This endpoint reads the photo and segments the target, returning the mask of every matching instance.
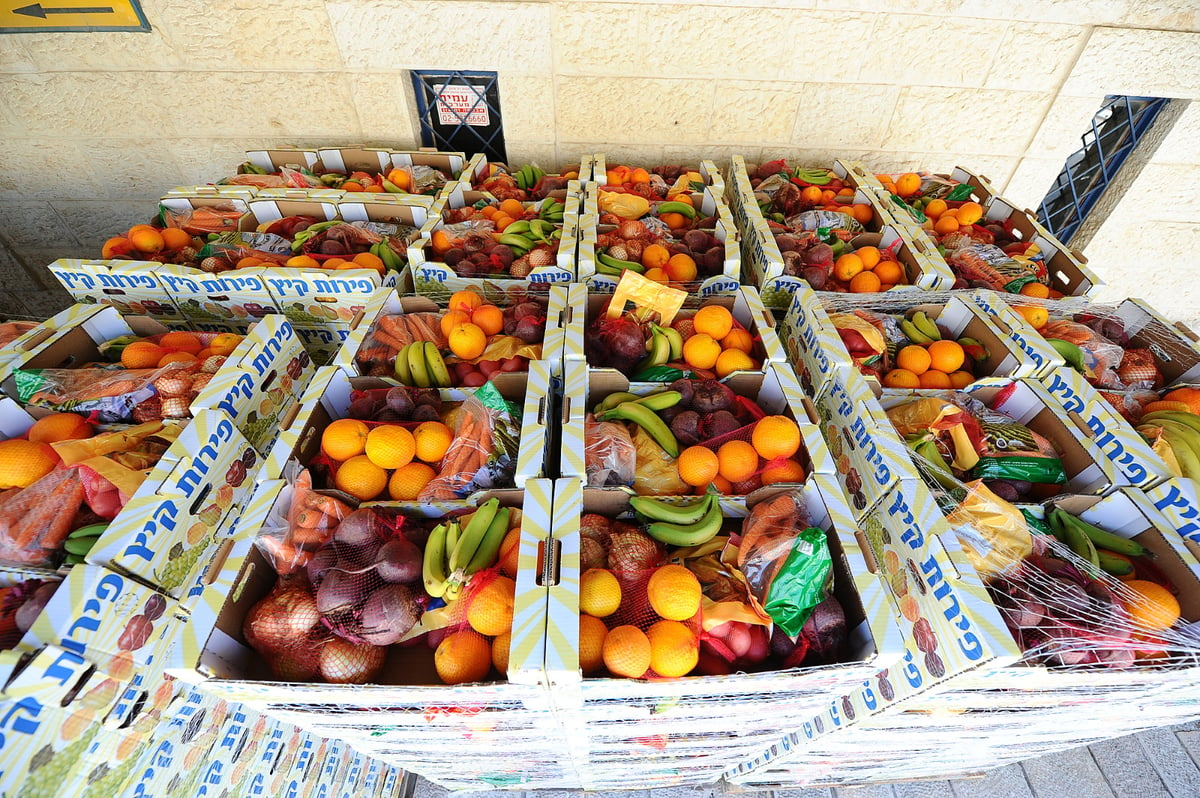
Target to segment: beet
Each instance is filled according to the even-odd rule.
[[[591,325],[587,346],[587,356],[589,361],[600,367],[610,367],[625,373],[631,372],[646,355],[644,334],[640,325],[625,317],[610,319],[603,315]]]
[[[692,403],[693,408],[702,415],[713,413],[720,410],[730,410],[736,405],[736,397],[731,389],[715,380],[702,380],[695,383],[693,388],[694,396]]]
[[[781,253],[798,250],[800,247],[800,242],[796,237],[788,235],[779,235],[775,237],[776,244]]]
[[[673,391],[677,391],[681,394],[681,398],[679,402],[676,406],[684,410],[690,409],[694,400],[694,381],[686,379],[679,379],[668,385],[667,390]]]
[[[833,259],[833,248],[828,244],[821,242],[810,247],[803,252],[805,262],[809,265],[823,265],[832,263]]]
[[[741,425],[733,414],[726,410],[721,410],[703,417],[700,425],[702,440],[711,440],[726,435],[739,429]]]
[[[402,417],[407,417],[413,412],[415,405],[413,398],[404,387],[397,386],[389,389],[386,395],[386,402],[389,408],[391,409]]]
[[[401,536],[388,541],[379,549],[375,572],[385,581],[391,583],[399,583],[414,582],[422,578],[422,552],[405,537]]]
[[[808,641],[809,651],[806,664],[810,665],[835,663],[841,660],[848,634],[846,618],[842,606],[834,596],[829,596],[814,608],[813,612],[802,628],[801,635]]]
[[[803,269],[800,276],[809,284],[812,289],[818,291],[824,289],[827,278],[827,273],[825,267],[811,266]]]
[[[391,584],[376,589],[365,602],[361,616],[361,636],[366,643],[383,647],[398,642],[415,624],[420,614],[420,609],[413,590],[403,584]]]
[[[413,412],[410,420],[415,422],[428,421],[440,421],[441,417],[439,411],[430,405],[418,405]]]
[[[544,336],[545,325],[544,321],[541,317],[531,316],[526,316],[519,321],[512,334],[527,343],[532,344],[541,342]]]
[[[697,252],[706,250],[709,246],[710,238],[709,234],[700,230],[690,230],[684,234],[683,239],[684,243],[692,250]]]
[[[701,416],[695,411],[689,410],[678,413],[670,423],[671,429],[678,442],[683,446],[691,446],[699,444],[704,438],[701,428]]]
[[[467,254],[465,250],[459,247],[455,247],[448,250],[443,256],[443,261],[447,266],[454,267],[464,260]]]

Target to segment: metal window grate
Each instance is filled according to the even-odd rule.
[[[1091,128],[1081,136],[1082,148],[1070,155],[1038,209],[1039,221],[1061,241],[1069,243],[1085,220],[1138,142],[1150,128],[1161,111],[1171,100],[1164,98],[1125,96],[1106,96],[1104,104],[1092,119]]]
[[[423,146],[452,151],[461,151],[471,155],[482,152],[490,161],[507,161],[502,125],[497,72],[454,70],[413,70],[411,74],[417,105]]]

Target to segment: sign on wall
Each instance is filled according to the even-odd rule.
[[[149,31],[151,27],[138,3],[131,0],[51,0],[43,3],[29,3],[25,0],[0,0],[0,33],[92,32],[97,31]]]
[[[484,152],[490,161],[507,161],[501,119],[497,72],[445,70],[420,70],[412,72],[420,123],[423,146],[472,154]]]

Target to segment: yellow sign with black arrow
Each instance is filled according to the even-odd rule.
[[[97,31],[150,31],[150,26],[138,2],[111,0],[51,0],[47,2],[29,3],[25,0],[0,0],[0,33],[92,32]]]

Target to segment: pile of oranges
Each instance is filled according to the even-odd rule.
[[[244,336],[233,333],[216,334],[206,345],[197,334],[185,331],[173,331],[160,336],[155,340],[140,340],[130,343],[123,348],[120,358],[121,365],[128,369],[139,369],[160,368],[172,363],[201,363],[214,356],[224,357],[232,353],[242,342]]]
[[[478,359],[484,352],[489,339],[503,331],[504,323],[503,311],[499,307],[485,302],[482,296],[472,290],[461,290],[451,296],[447,311],[440,320],[441,331],[447,340],[447,346],[455,356],[465,361]]]
[[[925,345],[911,344],[903,347],[896,353],[895,367],[882,376],[883,387],[902,389],[937,389],[942,390],[961,389],[974,382],[975,376],[969,371],[964,369],[966,353],[962,345],[953,340],[943,339]]]
[[[907,277],[903,267],[889,250],[881,250],[874,246],[863,246],[838,257],[834,263],[831,278],[831,283],[826,290],[842,289],[851,293],[873,293],[888,290],[899,284],[907,284]]]
[[[869,224],[874,218],[874,213],[871,205],[867,203],[856,203],[852,201],[856,190],[847,186],[838,189],[826,188],[814,185],[809,185],[801,189],[801,198],[806,209],[833,211],[847,214],[863,225]]]
[[[676,467],[681,480],[692,486],[696,494],[703,494],[711,484],[721,494],[746,494],[764,485],[780,483],[802,483],[807,473],[797,458],[802,443],[800,430],[796,422],[786,416],[776,415],[763,417],[755,423],[750,440],[729,440],[715,449],[705,445],[695,445],[682,450],[676,460]]]
[[[932,230],[937,236],[947,235],[958,231],[961,227],[965,227],[979,222],[983,215],[983,209],[979,203],[972,201],[965,201],[955,207],[950,207],[943,199],[934,199],[924,206],[923,211],[928,219]]]
[[[689,321],[682,321],[675,325],[684,339],[683,360],[694,369],[714,372],[719,379],[739,370],[756,370],[761,364],[752,357],[754,342],[753,336],[745,329],[736,323],[730,311],[722,305],[707,305],[700,308]]]
[[[437,468],[452,443],[454,435],[450,428],[438,421],[421,422],[412,431],[397,424],[382,424],[371,427],[359,419],[336,419],[322,433],[321,452],[337,464],[334,487],[362,501],[369,501],[385,496],[396,501],[414,501],[426,485],[437,476]]]
[[[189,233],[177,228],[167,228],[159,229],[147,224],[139,224],[131,227],[124,235],[111,237],[104,242],[100,256],[105,259],[148,259],[159,254],[176,253],[187,247],[199,248],[198,244]]]
[[[381,258],[370,252],[362,252],[347,258],[335,257],[320,261],[310,255],[305,254],[295,255],[287,259],[282,265],[293,268],[337,270],[358,269],[371,269],[383,276],[386,272],[386,266]],[[277,266],[275,262],[254,256],[246,256],[236,261],[235,268],[239,269]]]

